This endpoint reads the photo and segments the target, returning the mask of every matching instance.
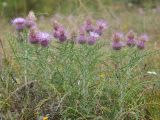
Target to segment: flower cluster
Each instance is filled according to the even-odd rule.
[[[13,20],[12,19],[12,23],[15,27],[18,32],[19,30],[19,32],[24,30],[26,26],[27,27],[30,28],[34,26],[36,26],[36,18],[33,11],[30,11],[27,17],[25,18],[20,17],[16,18]]]
[[[88,43],[88,45],[94,45],[98,39],[103,33],[105,29],[106,29],[108,24],[103,20],[99,20],[96,22],[96,26],[95,24],[94,26],[91,20],[86,20],[83,26],[80,28],[79,33],[77,37],[77,42],[80,44]]]
[[[30,27],[29,38],[30,39],[28,39],[31,44],[41,44],[41,46],[46,47],[48,46],[52,38],[52,37],[49,33],[45,32],[38,31],[40,30],[36,27],[32,27],[31,29]]]
[[[63,42],[67,40],[67,33],[64,27],[61,25],[56,21],[54,21],[53,28],[54,29],[53,32],[53,37],[57,39],[61,42]]]
[[[62,43],[70,39],[71,37],[70,38],[66,29],[65,29],[63,25],[62,25],[56,21],[53,22],[53,30],[52,34],[47,33],[45,32],[41,32],[38,28],[37,24],[36,23],[36,18],[34,14],[35,13],[31,11],[26,18],[17,18],[12,21],[13,24],[18,32],[20,32],[24,30],[22,29],[28,28],[29,30],[29,34],[28,39],[31,44],[40,44],[45,47],[48,46],[52,38],[54,38],[60,42]],[[94,26],[91,20],[86,20],[84,24],[81,26],[79,31],[75,36],[74,42],[78,43],[79,44],[85,44],[85,43],[89,45],[94,45],[100,36],[102,36],[102,35],[104,31],[107,27],[107,23],[103,20],[98,20]]]
[[[124,35],[122,35],[124,34],[120,32],[116,32],[113,34],[112,41],[112,48],[115,50],[120,50],[121,48],[126,46],[131,47],[137,46],[138,49],[144,49],[145,47],[145,42],[148,41],[148,36],[147,34],[143,34],[138,37],[137,38],[135,34],[131,29],[127,34],[126,36],[126,41],[122,41],[122,39],[125,39]]]
[[[39,44],[44,47],[47,47],[49,44],[52,38],[52,37],[49,33],[40,31],[36,23],[36,18],[34,14],[34,12],[30,11],[27,17],[25,18],[27,19],[23,18],[14,18],[16,19],[12,20],[12,23],[15,27],[18,32],[20,32],[24,30],[26,28],[30,29],[29,30],[28,41],[32,44]]]
[[[103,33],[104,31],[107,27],[107,23],[105,21],[101,20],[97,21],[97,22],[96,26],[93,25],[91,21],[92,20],[86,20],[86,23],[85,21],[84,25],[81,26],[79,31],[77,35],[76,36],[76,40],[73,42],[76,42],[80,44],[83,44],[88,43],[88,45],[94,45],[98,39]],[[67,40],[68,38],[69,40],[68,35],[66,31],[63,26],[56,21],[54,21],[53,27],[54,31],[53,29],[53,34],[54,38],[55,38],[61,42],[63,42]]]
[[[36,23],[36,18],[34,14],[31,10],[26,18],[17,18],[13,20],[12,21],[13,24],[18,32],[24,31],[23,30],[24,28],[28,28],[29,30],[29,32],[28,39],[31,44],[39,44],[44,47],[47,47],[53,38],[54,38],[60,42],[61,43],[62,43],[69,40],[69,39],[73,39],[74,42],[79,44],[83,44],[94,45],[99,39],[103,34],[106,29],[108,28],[108,24],[106,21],[102,20],[100,20],[96,21],[96,24],[92,24],[94,23],[89,19],[86,20],[83,25],[81,25],[78,33],[73,35],[75,36],[73,37],[69,37],[69,35],[67,31],[64,26],[57,21],[54,21],[53,24],[53,30],[51,34],[48,34],[50,33],[40,31]],[[137,46],[138,49],[144,49],[145,47],[145,42],[148,41],[148,37],[147,34],[143,34],[138,37],[136,35],[134,31],[132,30],[131,30],[124,36],[124,34],[120,32],[115,32],[112,37],[112,43],[111,45],[114,50],[119,50],[123,47],[125,46],[132,47]],[[122,40],[127,39],[124,41]]]

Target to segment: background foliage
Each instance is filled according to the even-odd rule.
[[[94,10],[98,9],[97,5],[100,3],[106,6],[106,7],[111,4],[119,2],[120,3],[127,3],[125,4],[131,3],[144,7],[148,8],[155,7],[158,0],[0,0],[0,6],[1,16],[5,16],[9,17],[27,14],[29,10],[35,10],[33,11],[40,13],[38,14],[43,14],[47,15],[48,14],[52,14],[58,11],[63,13],[76,12],[80,8],[84,9],[83,6],[85,6],[89,9],[94,9]]]

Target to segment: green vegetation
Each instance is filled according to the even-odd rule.
[[[14,36],[9,35],[8,40],[10,48],[13,53],[9,60],[8,56],[4,56],[4,67],[1,73],[1,79],[0,83],[1,92],[0,105],[1,113],[5,119],[15,119],[19,118],[21,120],[37,119],[41,116],[48,116],[49,119],[93,119],[118,120],[133,119],[145,119],[147,120],[155,117],[159,118],[160,108],[156,105],[160,102],[151,97],[157,95],[159,88],[159,83],[158,76],[146,75],[148,70],[155,69],[148,64],[146,60],[151,57],[153,58],[159,54],[158,51],[148,49],[143,51],[140,51],[135,48],[126,48],[120,51],[114,51],[110,49],[104,50],[110,44],[100,40],[95,46],[82,45],[78,45],[68,42],[61,44],[55,42],[48,48],[44,48],[33,46],[27,43],[26,33],[23,34],[24,42],[18,42]]]
[[[133,7],[129,8],[123,7],[127,4],[113,4],[112,0],[105,0],[100,2],[96,0],[94,4],[92,0],[67,1],[59,0],[59,2],[55,2],[52,8],[52,2],[58,0],[46,0],[48,1],[38,0],[38,4],[36,0],[28,0],[24,1],[20,0],[8,0],[6,8],[3,9],[1,14],[5,16],[17,16],[26,14],[28,10],[34,8],[35,12],[38,17],[47,13],[47,18],[44,20],[38,19],[37,23],[40,29],[51,31],[52,29],[50,18],[56,20],[63,24],[69,31],[77,32],[78,27],[89,17],[94,22],[96,18],[107,20],[109,24],[109,27],[99,41],[94,46],[76,44],[69,42],[59,43],[54,39],[50,45],[46,48],[36,45],[32,45],[28,43],[28,30],[22,32],[22,37],[23,41],[19,41],[17,34],[12,28],[13,27],[2,20],[1,24],[0,43],[1,49],[0,53],[2,60],[2,66],[0,70],[0,119],[5,120],[58,120],[62,119],[67,120],[159,120],[160,116],[160,51],[160,38],[159,33],[160,29],[159,20],[160,18],[158,10],[154,11],[151,9],[138,9]],[[146,49],[142,50],[139,50],[135,47],[126,47],[118,51],[111,50],[111,37],[113,32],[120,31],[126,33],[132,28],[138,35],[142,33],[148,33],[150,39],[147,43]],[[142,1],[124,0],[142,5]],[[49,15],[53,13],[58,13],[52,18]],[[60,14],[59,13],[65,13],[68,15]],[[151,5],[148,1],[147,4]],[[75,11],[72,10],[76,7]]]
[[[0,3],[0,7],[1,15],[3,15],[7,17],[11,17],[21,15],[25,15],[29,12],[27,11],[34,10],[37,14],[38,15],[49,15],[57,12],[66,13],[70,13],[74,11],[75,12],[81,8],[81,6],[83,10],[85,5],[86,9],[97,10],[100,2],[102,4],[105,6],[107,6],[118,2],[119,3],[131,3],[147,8],[151,8],[156,7],[156,5],[158,2],[158,0],[46,0],[48,1],[44,0],[1,0]]]

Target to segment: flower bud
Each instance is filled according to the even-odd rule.
[[[127,45],[130,46],[134,46],[136,43],[135,38],[135,34],[132,30],[128,32],[127,37]]]
[[[94,28],[91,21],[89,19],[87,20],[86,21],[84,25],[84,29],[86,30],[86,32],[90,33],[88,32],[93,32],[94,30]]]
[[[125,44],[120,41],[122,39],[123,35],[122,33],[118,32],[117,32],[113,34],[113,36],[112,40],[113,38],[112,47],[114,50],[120,50],[124,45]]]
[[[29,42],[32,44],[38,44],[39,42],[38,36],[39,32],[38,28],[37,27],[33,27],[30,29],[29,36]]]
[[[83,44],[86,43],[87,37],[86,39],[85,33],[83,29],[81,29],[79,35],[78,37],[77,35],[77,41],[79,44]]]
[[[145,42],[148,41],[149,38],[147,34],[143,34],[139,37],[139,41],[137,43],[137,48],[140,49],[144,49],[145,47]]]
[[[30,11],[26,19],[26,27],[30,28],[36,25],[36,17],[33,11]]]

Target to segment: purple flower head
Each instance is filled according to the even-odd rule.
[[[15,27],[17,31],[21,31],[25,28],[25,24],[26,20],[25,19],[20,17],[21,18],[14,18],[16,19],[12,20],[12,23]]]
[[[137,48],[140,49],[144,49],[145,47],[145,41],[138,41],[137,44]]]
[[[130,30],[127,34],[127,38],[132,39],[136,38],[135,37],[135,34],[133,30]]]
[[[26,20],[26,25],[25,23],[26,27],[30,28],[37,25],[36,24],[34,21],[30,20]]]
[[[102,20],[98,20],[97,23],[97,27],[100,29],[106,29],[108,25],[108,23],[106,21]]]
[[[145,42],[149,40],[149,38],[147,34],[142,34],[139,38],[140,41],[145,41]]]
[[[39,31],[37,27],[33,27],[30,29],[29,36],[29,42],[32,44],[38,44],[40,42],[38,37]]]
[[[54,29],[53,34],[54,38],[58,39],[62,42],[64,42],[67,38],[67,36],[63,26],[62,26],[56,21],[54,21],[53,26]]]
[[[95,31],[94,32],[98,34],[100,37],[103,33],[103,30],[101,29],[95,29]]]
[[[94,28],[92,23],[91,20],[88,19],[88,21],[87,19],[84,25],[84,27],[85,31],[89,33],[90,32],[94,31]]]
[[[30,28],[36,25],[36,19],[35,15],[33,11],[30,11],[26,19],[26,27]]]
[[[62,24],[61,26],[56,20],[54,21],[53,22],[53,27],[54,31],[58,31],[58,30],[63,28]]]
[[[123,37],[123,33],[119,32],[117,32],[113,34],[113,36],[112,40],[115,42],[119,42]]]
[[[113,40],[112,44],[112,48],[115,50],[120,50],[124,45],[124,43],[120,42],[114,42]]]
[[[87,41],[89,45],[94,45],[99,37],[99,35],[98,34],[94,32],[90,32],[90,34]]]
[[[142,49],[146,48],[145,47],[145,42],[148,41],[149,38],[147,34],[143,34],[139,37],[139,41],[137,43],[137,48]]]
[[[120,50],[124,45],[124,43],[120,41],[122,39],[123,35],[122,33],[118,32],[117,32],[113,34],[113,39],[112,37],[113,41],[112,44],[112,48],[115,50]]]
[[[86,39],[87,39],[85,35],[81,35],[81,33],[77,38],[77,42],[80,44],[85,44],[86,43]]]
[[[56,21],[53,22],[53,27],[56,32],[60,27],[63,27]]]
[[[87,37],[86,39],[85,33],[83,29],[80,29],[79,37],[78,35],[77,37],[77,41],[79,44],[83,44],[86,43]]]
[[[130,46],[134,46],[136,43],[135,38],[135,34],[132,30],[128,32],[127,37],[127,45]]]
[[[66,41],[67,40],[67,36],[66,32],[63,27],[62,27],[58,29],[58,33],[57,33],[59,41],[62,42]]]
[[[103,20],[98,20],[97,22],[97,26],[95,30],[95,32],[101,36],[106,28],[107,28],[107,22]]]
[[[40,44],[44,47],[47,47],[48,46],[50,42],[52,37],[51,36],[49,33],[43,32],[39,32],[37,36],[38,39]]]
[[[53,32],[53,37],[57,39],[59,38],[59,31],[57,30]]]
[[[135,39],[128,39],[126,44],[130,47],[135,46],[136,42]]]

